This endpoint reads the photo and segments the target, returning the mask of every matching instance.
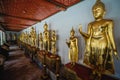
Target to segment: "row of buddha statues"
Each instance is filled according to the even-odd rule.
[[[83,63],[84,63],[89,66],[93,69],[93,74],[98,74],[96,75],[101,76],[101,73],[107,73],[114,74],[114,68],[113,55],[119,58],[118,55],[117,50],[114,39],[113,32],[114,27],[113,24],[113,20],[103,18],[105,14],[105,7],[104,3],[99,0],[96,0],[96,2],[94,6],[92,8],[93,15],[95,19],[94,21],[89,23],[87,33],[86,33],[82,31],[82,27],[80,24],[79,29],[79,33],[83,36],[85,43],[85,50]],[[46,25],[45,23],[44,28],[43,36],[42,38],[42,33],[39,34],[39,44],[40,48],[45,50],[50,51],[51,48],[53,54],[57,53],[56,52],[56,41],[57,39],[55,31],[52,31],[52,35],[50,40],[50,37],[48,27],[47,23]],[[66,43],[69,49],[69,57],[71,64],[72,65],[74,66],[78,61],[78,54],[79,50],[78,45],[78,38],[79,37],[75,36],[75,32],[73,28],[72,28],[70,32],[70,36],[69,40],[66,40]],[[36,33],[34,32],[36,32],[32,27],[31,35],[32,45],[35,45]]]
[[[49,52],[51,51],[51,53],[56,54],[56,42],[57,38],[56,31],[54,30],[51,31],[51,35],[50,36],[50,31],[48,30],[48,26],[46,22],[44,25],[44,29],[43,34],[41,31],[38,35],[38,38],[37,35],[36,31],[32,26],[30,33],[25,32],[27,33],[23,32],[20,36],[20,40],[24,42],[25,43],[29,44],[34,47],[39,47],[40,50],[45,50]]]

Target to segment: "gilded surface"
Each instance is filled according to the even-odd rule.
[[[44,50],[49,51],[50,51],[50,44],[49,33],[48,26],[45,22],[43,35],[43,40]]]
[[[31,30],[30,35],[31,33],[31,44],[32,46],[36,46],[36,32],[34,28],[32,26]]]
[[[109,19],[103,19],[105,12],[105,7],[103,3],[99,0],[97,0],[95,4],[92,9],[93,15],[95,19],[96,20],[88,24],[88,32],[86,33],[82,32],[82,28],[80,24],[80,28],[79,30],[80,34],[84,37],[86,46],[84,57],[84,63],[90,66],[94,69],[97,69],[96,73],[97,72],[102,73],[106,72],[108,73],[112,73],[112,74],[114,73],[113,60],[112,54],[114,54],[117,58],[117,52],[114,40],[113,31],[113,21]]]
[[[70,33],[70,37],[68,41],[66,39],[66,44],[68,45],[69,49],[69,58],[71,62],[71,63],[74,67],[75,63],[79,62],[78,61],[78,39],[75,35],[74,37],[75,32],[73,28],[72,29]]]
[[[43,50],[43,37],[41,32],[39,35],[39,49],[42,50]]]
[[[55,30],[52,31],[52,32],[51,45],[51,51],[54,56],[56,53],[56,42],[57,38]]]

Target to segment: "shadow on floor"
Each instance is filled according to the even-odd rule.
[[[40,80],[40,78],[42,74],[42,70],[34,63],[32,63],[30,59],[25,57],[24,54],[25,53],[21,50],[20,49],[10,52],[10,56],[8,60],[7,60],[4,65],[4,69],[1,73],[0,71],[0,80]]]

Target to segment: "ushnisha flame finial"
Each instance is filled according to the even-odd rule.
[[[96,0],[96,2],[93,7],[93,8],[98,7],[102,7],[105,11],[105,6],[103,2],[100,1],[102,0]]]
[[[76,33],[75,32],[73,28],[72,26],[71,32],[72,32]]]

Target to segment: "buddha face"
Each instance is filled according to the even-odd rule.
[[[45,22],[44,29],[45,30],[47,30],[48,26]]]
[[[74,36],[75,32],[73,28],[72,28],[70,32],[71,37]]]
[[[103,18],[105,12],[103,8],[101,6],[97,6],[93,8],[93,15],[95,18],[96,19]]]
[[[93,9],[93,15],[95,18],[96,19],[103,18],[104,12],[104,10],[102,8],[98,7],[97,7]]]
[[[75,32],[74,34],[74,31],[71,31],[70,35],[73,36],[74,36]]]
[[[97,0],[95,4],[92,9],[93,15],[95,18],[95,19],[99,19],[98,20],[103,18],[103,17],[105,13],[105,5],[99,0]]]
[[[40,33],[40,36],[42,36],[42,33]]]

